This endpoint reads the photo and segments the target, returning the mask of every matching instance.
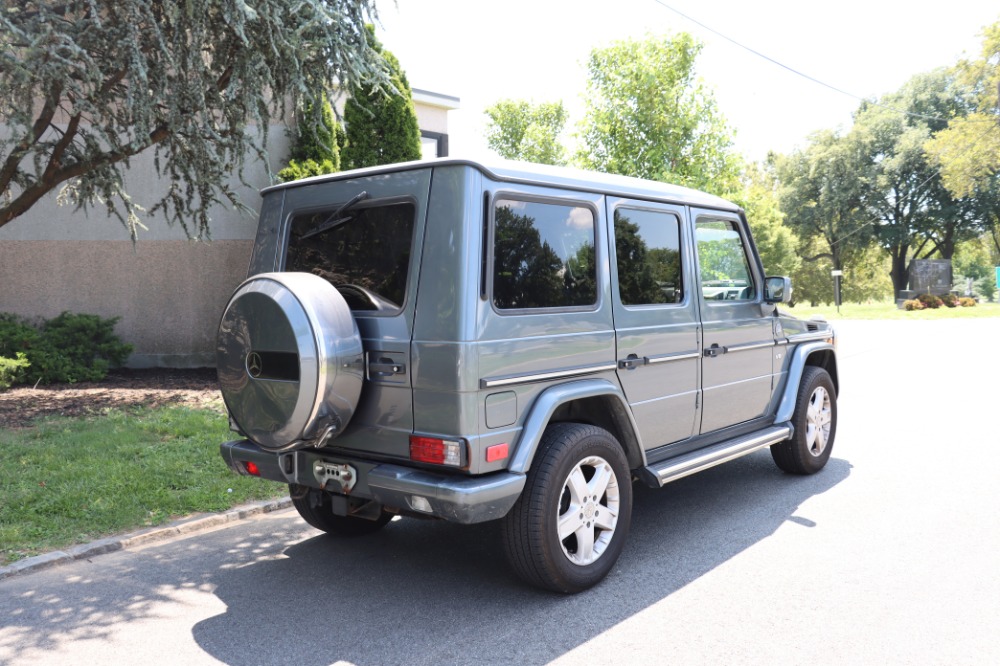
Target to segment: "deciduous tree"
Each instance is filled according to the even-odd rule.
[[[1000,169],[1000,21],[984,29],[982,50],[978,59],[960,61],[951,72],[969,91],[975,106],[972,112],[950,118],[946,127],[927,141],[925,148],[932,163],[940,168],[944,184],[955,198],[965,198],[974,195],[976,191],[990,186],[990,181],[995,180]]]
[[[975,212],[980,209],[978,204],[956,203],[944,186],[938,169],[926,161],[924,146],[933,135],[946,127],[949,118],[968,112],[967,102],[949,72],[943,69],[913,77],[897,92],[882,97],[877,104],[862,104],[848,138],[861,158],[858,175],[865,214],[875,220],[873,230],[877,240],[890,256],[893,286],[897,293],[907,287],[909,262],[913,259],[928,257],[937,252],[949,259],[955,242],[977,234],[983,219]]]
[[[801,261],[798,250],[798,239],[791,229],[784,224],[784,215],[781,210],[778,186],[773,172],[767,165],[749,164],[744,170],[742,180],[743,190],[734,198],[745,210],[766,274],[778,276],[791,276],[798,268]]]
[[[642,40],[625,40],[592,51],[587,64],[588,75],[585,117],[581,126],[582,147],[577,157],[582,166],[595,170],[675,183],[719,194],[727,194],[738,189],[739,160],[732,150],[732,131],[719,112],[711,92],[695,77],[694,64],[702,45],[686,32],[669,37],[648,37]]]
[[[495,103],[484,112],[488,117],[487,138],[488,146],[503,158],[543,164],[562,165],[566,163],[565,149],[560,140],[568,115],[561,101],[535,104],[524,100],[505,99]]]

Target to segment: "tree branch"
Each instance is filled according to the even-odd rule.
[[[52,160],[42,179],[22,191],[20,195],[7,205],[0,207],[0,228],[22,214],[56,186],[70,179],[129,158],[148,148],[161,142],[170,135],[166,125],[161,125],[147,135],[147,141],[140,145],[131,144],[125,148],[107,153],[88,161],[76,161],[57,170],[51,170],[53,164]]]
[[[8,157],[3,167],[0,171],[0,193],[7,191],[11,180],[17,172],[20,162],[49,126],[57,110],[62,92],[62,85],[57,83],[53,87],[30,131],[21,141]]]

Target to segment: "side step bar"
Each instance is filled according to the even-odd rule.
[[[740,457],[788,439],[792,436],[793,429],[790,423],[780,424],[761,431],[729,440],[645,467],[640,470],[641,479],[652,487],[657,487]]]

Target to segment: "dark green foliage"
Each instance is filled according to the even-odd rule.
[[[381,55],[389,71],[393,91],[367,84],[349,87],[350,97],[345,105],[344,118],[346,126],[347,143],[342,152],[342,165],[344,169],[351,169],[416,160],[421,158],[420,132],[412,97],[412,93],[406,77],[396,57],[384,49],[375,36],[373,26],[369,25],[367,30],[368,46]]]
[[[30,366],[19,368],[12,379],[14,383],[42,383],[96,381],[103,379],[111,367],[121,366],[132,351],[132,346],[121,342],[113,329],[119,318],[104,319],[97,315],[64,313],[35,327],[25,320],[10,314],[0,314],[0,356],[15,358],[17,353],[23,353]]]
[[[299,115],[297,125],[298,131],[291,150],[289,166],[277,173],[279,181],[288,182],[312,176],[334,173],[340,170],[341,159],[340,154],[341,146],[344,142],[344,130],[336,120],[330,103],[324,99],[321,114],[316,114],[314,104],[307,103]]]

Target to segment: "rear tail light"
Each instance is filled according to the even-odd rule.
[[[253,462],[248,461],[244,461],[242,464],[247,474],[260,477],[260,470],[257,464]]]
[[[415,461],[433,464],[460,467],[463,463],[463,457],[462,453],[464,446],[462,441],[412,435],[410,439],[410,458]]]

